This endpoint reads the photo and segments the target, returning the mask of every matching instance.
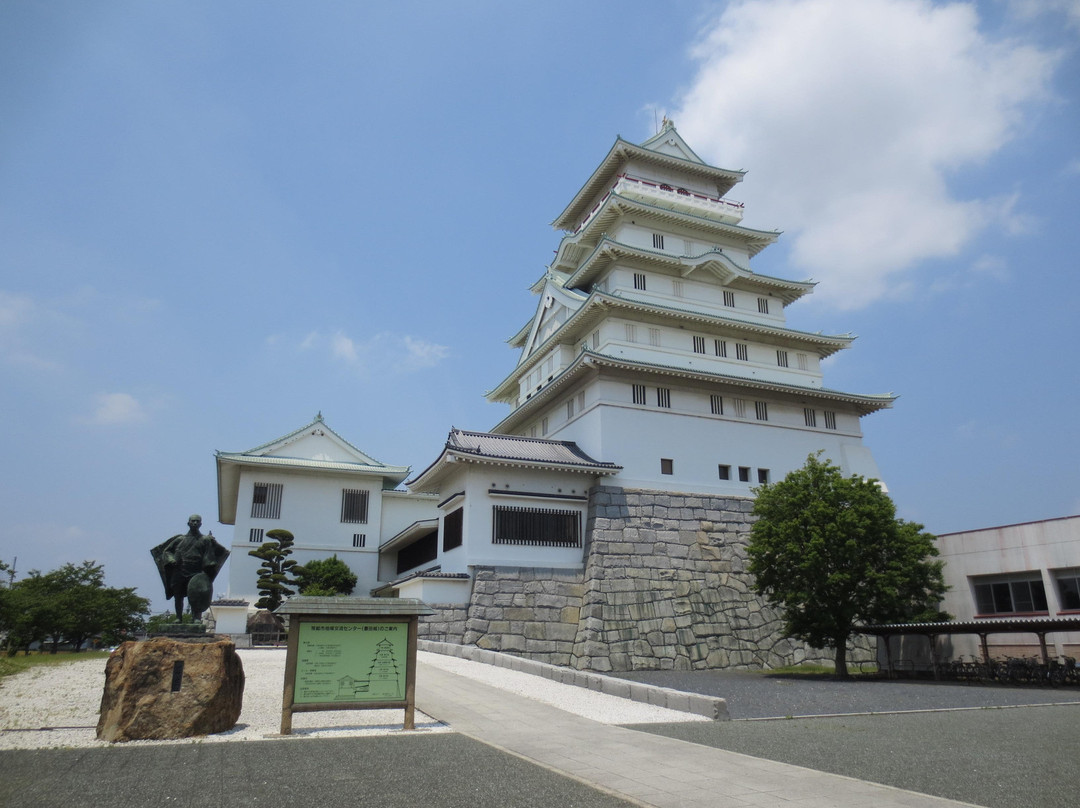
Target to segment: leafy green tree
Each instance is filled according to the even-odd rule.
[[[79,565],[68,563],[48,573],[32,570],[26,578],[11,585],[5,593],[1,618],[8,633],[8,651],[27,650],[31,644],[51,640],[51,650],[54,654],[62,642],[71,643],[77,651],[89,640],[99,637],[110,645],[142,628],[144,615],[149,613],[149,601],[137,595],[134,588],[112,588],[105,585],[103,566],[89,560]]]
[[[297,562],[287,557],[292,553],[294,537],[291,532],[281,529],[266,531],[265,538],[270,540],[262,543],[259,548],[249,551],[249,555],[258,558],[263,562],[259,567],[257,585],[261,597],[255,604],[257,608],[273,611],[281,605],[285,598],[294,594],[296,582],[293,577]]]
[[[841,470],[817,454],[780,482],[757,489],[754,510],[757,519],[752,528],[748,552],[757,591],[783,610],[787,635],[835,651],[835,676],[847,679],[846,645],[855,627],[860,624],[923,621],[948,618],[936,609],[945,589],[933,535],[921,531],[923,526],[896,518],[894,504],[875,480],[843,476]]]
[[[335,555],[330,558],[312,561],[295,568],[299,594],[310,596],[332,596],[352,594],[357,582],[357,575],[342,561]]]

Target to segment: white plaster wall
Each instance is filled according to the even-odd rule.
[[[846,473],[878,478],[880,474],[868,449],[861,444],[861,436],[781,425],[782,406],[770,403],[768,423],[753,420],[753,402],[748,402],[750,419],[743,420],[679,412],[679,394],[688,399],[690,392],[673,390],[671,411],[629,405],[596,407],[558,430],[552,438],[574,441],[594,458],[623,466],[623,472],[605,479],[605,484],[634,488],[725,494],[747,496],[751,487],[758,485],[757,469],[769,469],[769,479],[774,482],[805,463],[808,455],[820,450]],[[660,474],[660,458],[673,459],[674,475]],[[751,482],[738,482],[738,466],[751,467]],[[718,465],[731,465],[732,481],[719,480]],[[788,410],[788,421],[802,424],[802,408]],[[619,389],[619,383],[612,383],[606,393]]]
[[[400,598],[416,598],[427,603],[452,604],[469,604],[472,580],[430,579],[417,578],[402,584],[398,589]]]
[[[391,538],[410,525],[418,521],[437,518],[440,512],[437,507],[439,500],[438,495],[412,494],[402,491],[384,491],[382,495],[382,514],[380,530],[381,540],[384,541]]]
[[[236,521],[230,548],[228,592],[231,598],[243,597],[253,602],[258,598],[256,583],[259,560],[248,556],[248,551],[259,547],[248,540],[251,528],[290,530],[295,539],[293,559],[301,563],[337,555],[358,577],[356,592],[364,595],[377,583],[377,563],[382,515],[381,478],[367,478],[350,475],[324,474],[290,474],[277,471],[253,471],[245,468],[241,471]],[[280,519],[251,518],[251,505],[254,482],[283,484]],[[369,491],[367,523],[340,522],[342,489],[365,489]],[[365,548],[352,548],[353,533],[366,534]]]
[[[592,475],[507,468],[477,464],[462,464],[461,469],[444,484],[443,489],[448,495],[464,490],[463,515],[463,545],[448,552],[442,551],[441,536],[438,562],[443,572],[468,572],[475,565],[581,568],[584,548],[539,547],[492,544],[492,508],[496,505],[574,510],[581,514],[583,536],[588,502],[553,498],[521,497],[488,494],[489,489],[554,495],[585,496],[596,480]],[[447,512],[459,506],[455,504]]]

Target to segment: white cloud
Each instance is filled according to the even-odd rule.
[[[92,414],[83,420],[87,423],[100,426],[108,426],[138,423],[146,420],[146,413],[141,403],[134,397],[127,393],[103,393],[97,395],[95,399],[96,406]]]
[[[325,351],[335,360],[343,363],[363,373],[376,372],[383,373],[415,371],[435,366],[452,354],[448,347],[409,335],[402,335],[390,332],[380,332],[364,340],[355,339],[340,330],[330,335],[314,332],[307,334],[297,346],[302,351]],[[278,342],[276,338],[271,344]]]
[[[672,115],[682,134],[708,162],[750,172],[732,196],[747,203],[747,226],[784,229],[791,242],[793,267],[821,282],[814,297],[845,309],[863,306],[911,283],[908,274],[923,259],[956,255],[987,224],[1006,218],[1016,200],[997,198],[958,199],[948,190],[949,172],[987,160],[1018,132],[1027,104],[1044,98],[1056,56],[1018,42],[992,42],[980,32],[973,5],[935,5],[925,0],[749,0],[728,5],[692,50],[700,69]]]

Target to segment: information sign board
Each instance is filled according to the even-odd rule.
[[[404,708],[404,729],[414,729],[416,652],[419,616],[434,613],[424,603],[413,599],[382,598],[311,597],[300,596],[288,599],[276,612],[289,620],[286,665],[283,691],[281,735],[291,734],[293,713],[332,710],[352,710]]]
[[[299,626],[294,703],[300,704],[341,702],[398,701],[405,699],[408,641],[408,624],[402,622],[390,623],[374,622],[352,623],[330,622],[303,622]]]

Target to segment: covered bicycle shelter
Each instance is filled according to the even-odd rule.
[[[959,634],[979,635],[984,664],[991,663],[987,637],[992,634],[1035,634],[1038,638],[1043,664],[1049,666],[1050,658],[1046,639],[1047,635],[1059,632],[1080,632],[1080,617],[1064,618],[990,618],[972,621],[955,621],[923,623],[890,624],[860,627],[855,631],[884,639],[888,676],[895,677],[896,670],[890,638],[916,635],[926,637],[929,647],[931,664],[934,678],[939,680],[942,664],[937,641],[938,637]]]

